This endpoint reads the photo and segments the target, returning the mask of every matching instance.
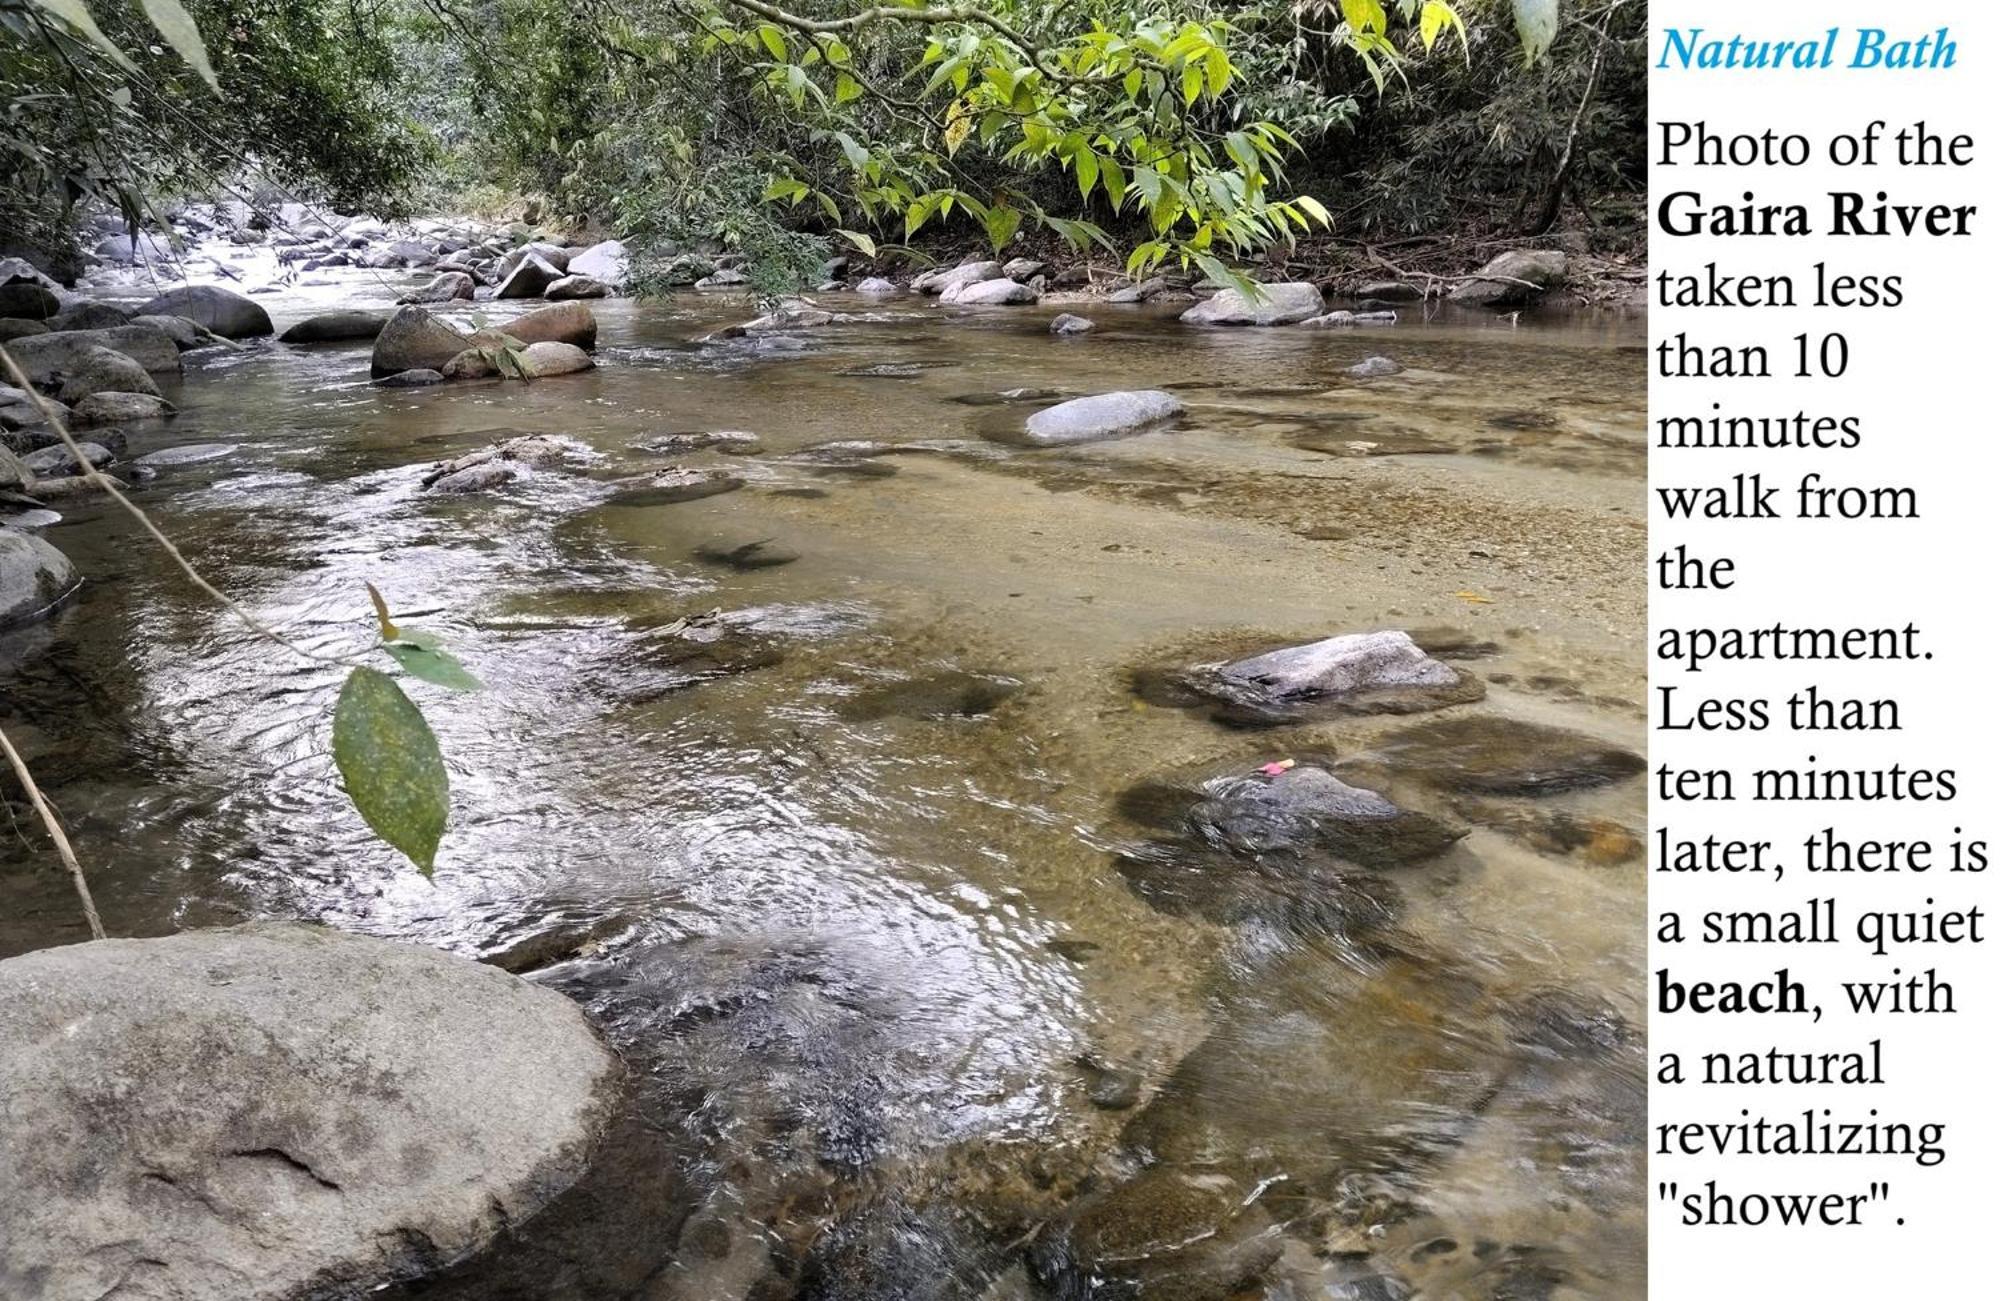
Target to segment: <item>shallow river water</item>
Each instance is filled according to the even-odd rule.
[[[467,696],[415,686],[451,763],[455,810],[433,882],[370,838],[335,786],[326,733],[340,670],[290,658],[206,605],[119,515],[77,500],[48,533],[90,580],[82,599],[50,625],[0,640],[0,714],[65,816],[112,934],[147,935],[264,916],[303,918],[493,959],[578,998],[633,1063],[636,1104],[602,1171],[493,1259],[408,1294],[467,1297],[830,1298],[1227,1297],[1287,1298],[1639,1298],[1644,1294],[1641,781],[1488,781],[1531,734],[1643,749],[1643,322],[1450,315],[1372,331],[1192,331],[1165,310],[1087,305],[1096,333],[1052,339],[1053,306],[958,313],[917,300],[822,302],[885,317],[798,333],[796,346],[693,341],[753,312],[743,300],[694,295],[602,305],[598,371],[535,383],[392,391],[369,385],[365,344],[192,353],[171,424],[132,429],[133,450],[227,442],[232,454],[164,473],[140,498],[206,576],[303,642],[345,652],[369,643],[368,581],[410,622],[443,635],[489,689]],[[1367,876],[1365,908],[1333,907],[1179,845],[1145,817],[1161,780],[1309,756],[1471,832],[1441,858]],[[1486,684],[1485,699],[1431,714],[1358,716],[1247,731],[1144,691],[1146,668],[1381,627],[1406,629]],[[1034,408],[1003,392],[1172,388],[1189,408],[1171,429],[1062,451],[992,440]],[[0,836],[0,957],[83,937],[72,896],[25,821]],[[498,494],[443,499],[419,490],[429,464],[518,432],[560,432],[594,449],[581,474],[541,474]],[[621,500],[613,480],[672,462],[732,466],[745,488],[691,503]],[[339,302],[386,302],[396,285],[360,277],[334,291],[264,298],[280,325]],[[672,432],[754,431],[759,453],[658,456],[639,445]],[[748,569],[714,558],[764,540],[796,561]],[[1391,379],[1348,380],[1342,368],[1376,352],[1407,367]],[[1421,729],[1459,718],[1456,746]]]

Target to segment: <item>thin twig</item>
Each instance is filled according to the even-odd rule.
[[[0,728],[0,751],[4,753],[70,875],[85,915],[92,938],[103,941],[107,936],[81,866],[55,812],[41,792],[24,760],[4,730]]]

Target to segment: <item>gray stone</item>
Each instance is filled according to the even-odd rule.
[[[1528,305],[1537,300],[1547,291],[1563,284],[1567,276],[1567,256],[1558,250],[1511,250],[1495,257],[1478,270],[1477,277],[1458,286],[1450,295],[1452,300],[1463,304],[1500,308]]]
[[[156,450],[136,458],[132,464],[141,471],[155,471],[219,459],[233,455],[238,449],[235,444],[190,444]]]
[[[166,240],[150,232],[141,232],[136,241],[127,234],[112,235],[101,241],[94,249],[95,255],[104,260],[124,264],[169,260],[172,256],[172,250]]]
[[[273,332],[272,322],[265,309],[246,296],[220,286],[202,285],[176,288],[147,301],[134,311],[134,316],[183,316],[226,339],[267,336]]]
[[[57,374],[73,369],[92,348],[107,348],[130,357],[150,373],[178,373],[181,367],[179,348],[171,336],[155,325],[136,323],[106,329],[51,332],[17,340],[8,347],[31,382],[39,388],[50,388]]]
[[[1094,322],[1084,317],[1064,312],[1053,319],[1049,327],[1050,333],[1065,336],[1086,333],[1094,329]]]
[[[1016,257],[1003,265],[1002,274],[1008,278],[1025,283],[1042,273],[1048,264],[1039,260],[1023,257]]]
[[[471,275],[461,271],[443,271],[424,286],[400,299],[400,303],[435,303],[473,300],[475,294],[475,284]]]
[[[1325,308],[1318,287],[1308,282],[1258,284],[1254,298],[1233,287],[1224,287],[1207,300],[1194,305],[1181,314],[1181,321],[1194,324],[1228,326],[1273,326],[1297,323],[1321,314]]]
[[[902,291],[893,282],[881,277],[869,277],[862,280],[855,288],[856,292],[862,295],[872,297],[889,297],[899,295]]]
[[[1335,310],[1312,317],[1300,322],[1301,327],[1320,329],[1353,327],[1356,323],[1356,314],[1346,310]]]
[[[720,430],[673,433],[643,438],[632,445],[640,450],[667,455],[680,455],[692,452],[711,449],[729,453],[748,454],[760,449],[761,441],[757,434],[745,431]]]
[[[531,254],[524,258],[507,274],[495,293],[497,299],[537,298],[542,296],[549,286],[564,278],[563,272],[539,255]]]
[[[597,320],[589,307],[580,302],[573,301],[535,309],[509,321],[498,323],[498,327],[508,336],[527,345],[546,341],[568,343],[587,351],[594,349],[598,330]]]
[[[411,368],[437,370],[469,346],[468,338],[420,306],[404,306],[394,313],[377,333],[371,358],[371,374],[378,378]]]
[[[44,617],[78,588],[80,582],[72,565],[62,553],[42,539],[8,528],[0,528],[0,629]],[[0,1076],[12,1066],[13,1047],[0,1054]],[[9,1199],[0,1196],[0,1229],[9,1211]],[[0,1116],[12,1116],[13,1092],[0,1089],[0,1097],[9,1098],[9,1109]],[[4,1191],[7,1172],[0,1167],[0,1191]],[[11,1236],[0,1231],[0,1242],[12,1242]],[[5,1282],[4,1265],[0,1265],[0,1284]],[[5,1147],[5,1134],[0,1132],[0,1149]],[[4,1024],[5,1011],[0,1011],[0,1024]]]
[[[1407,773],[1442,789],[1481,795],[1540,796],[1607,785],[1636,776],[1644,770],[1644,760],[1634,752],[1574,731],[1506,718],[1476,716],[1436,720],[1393,734],[1374,746],[1375,757],[1393,772]]]
[[[63,384],[58,396],[73,407],[85,398],[98,393],[112,392],[159,396],[158,390],[145,368],[125,354],[106,347],[94,347],[77,356],[62,373]]]
[[[1040,294],[1030,287],[1005,277],[948,285],[939,294],[939,302],[963,305],[1024,305],[1039,301]]]
[[[1345,368],[1344,373],[1351,377],[1363,379],[1392,376],[1403,372],[1403,366],[1387,357],[1375,355]]]
[[[395,372],[374,381],[378,386],[386,388],[409,388],[426,387],[442,384],[446,378],[440,370],[420,367]]]
[[[1001,264],[990,259],[961,264],[957,267],[929,271],[912,280],[910,288],[919,293],[937,295],[955,285],[964,285],[1004,278]]]
[[[41,481],[74,476],[82,473],[82,465],[66,445],[58,444],[31,453],[21,458],[22,464]],[[78,446],[91,468],[101,469],[109,465],[116,459],[113,452],[102,444],[81,441]]]
[[[503,280],[512,275],[519,267],[532,258],[538,258],[560,276],[569,274],[571,251],[565,247],[546,242],[533,242],[510,251],[500,259],[498,271],[499,277]]]
[[[749,277],[740,270],[733,268],[722,268],[695,281],[693,286],[698,290],[706,290],[739,288],[749,284]]]
[[[315,315],[293,324],[279,336],[280,341],[296,344],[372,340],[379,335],[390,318],[386,311],[343,310]]]
[[[1376,299],[1386,301],[1417,301],[1423,297],[1423,292],[1419,287],[1400,281],[1377,281],[1362,285],[1357,292],[1357,297],[1364,299]]]
[[[427,485],[427,490],[444,494],[465,494],[492,490],[510,482],[518,475],[515,467],[496,461],[487,461],[443,475]]]
[[[436,1271],[532,1216],[584,1173],[619,1104],[623,1070],[576,1006],[561,996],[484,965],[426,948],[297,925],[264,924],[142,940],[114,940],[49,949],[0,962],[0,1095],[9,1100],[0,1128],[0,1295],[49,1301],[84,1301],[111,1295],[275,1301],[357,1295]]]
[[[0,343],[7,343],[15,339],[48,333],[50,327],[41,321],[9,317],[0,317]]]
[[[1035,413],[1025,421],[1022,441],[1034,446],[1056,446],[1110,438],[1137,432],[1178,416],[1185,410],[1179,399],[1162,390],[1114,392],[1075,399]]]
[[[1309,644],[1283,648],[1228,664],[1220,670],[1221,676],[1282,696],[1327,696],[1391,688],[1447,685],[1457,680],[1453,668],[1427,655],[1405,631],[1385,631],[1337,636]]]
[[[570,256],[565,267],[570,276],[588,278],[614,288],[624,286],[629,279],[629,256],[623,243],[617,240],[607,240],[590,246]]]
[[[1146,302],[1169,288],[1168,282],[1162,277],[1152,277],[1114,291],[1107,296],[1106,302],[1121,304],[1133,304]]]
[[[61,301],[55,293],[42,285],[30,282],[0,283],[0,317],[17,318],[31,320],[47,320],[61,311]]]
[[[157,395],[138,392],[116,391],[102,391],[88,395],[74,405],[70,419],[73,427],[84,428],[166,418],[178,413],[173,405]]]
[[[595,299],[608,297],[612,293],[609,285],[590,276],[569,274],[549,284],[544,292],[544,298],[553,301],[562,301],[580,299]]]
[[[161,315],[133,316],[131,323],[137,325],[149,325],[167,334],[180,352],[207,347],[236,347],[230,341],[186,317]]]
[[[1062,1297],[1142,1298],[1146,1301],[1221,1301],[1262,1276],[1280,1259],[1283,1238],[1268,1214],[1251,1200],[1251,1190],[1218,1173],[1155,1167],[1127,1182],[1084,1199],[1033,1247],[1036,1272]]]
[[[540,341],[528,345],[519,356],[521,367],[529,378],[538,379],[574,373],[592,369],[595,363],[587,352],[575,345],[556,341]]]

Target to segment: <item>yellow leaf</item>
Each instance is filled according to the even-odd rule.
[[[1478,604],[1493,604],[1493,599],[1470,590],[1462,590],[1452,594],[1456,597],[1469,603]]]

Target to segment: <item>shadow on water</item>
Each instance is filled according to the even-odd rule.
[[[1099,308],[1093,335],[1051,340],[1044,309],[959,314],[900,300],[883,320],[803,333],[786,347],[692,346],[742,303],[604,304],[603,368],[562,381],[394,392],[367,387],[363,350],[260,347],[198,359],[175,393],[178,421],[130,431],[135,451],[221,442],[234,453],[170,468],[144,500],[204,573],[315,648],[366,647],[368,580],[477,670],[487,692],[426,703],[452,768],[454,817],[434,884],[403,867],[346,810],[325,751],[337,670],[280,655],[205,607],[121,519],[84,505],[48,532],[90,579],[84,598],[52,624],[0,643],[0,713],[68,821],[112,932],[135,935],[277,915],[442,946],[542,980],[585,1005],[631,1064],[634,1099],[596,1174],[487,1257],[391,1295],[499,1298],[1309,1297],[1638,1298],[1644,1289],[1639,1006],[1643,880],[1630,865],[1644,806],[1627,753],[1641,744],[1642,374],[1633,324],[1452,319],[1364,333],[1184,331],[1156,310]],[[1132,693],[1146,665],[1201,663],[1203,647],[1273,644],[1378,627],[1412,628],[1486,687],[1430,713],[1287,718],[1254,733]],[[1172,428],[1042,453],[980,436],[1063,394],[1171,386],[1189,409]],[[0,955],[83,938],[65,885],[15,806],[0,849]],[[419,488],[429,464],[523,432],[562,433],[590,449],[566,472],[532,473],[499,493],[444,499]],[[1244,794],[1262,764],[1311,769],[1365,827]],[[631,493],[629,481],[675,463],[742,481],[700,500]],[[646,444],[702,430],[757,434],[668,455]],[[1354,382],[1341,370],[1373,352],[1397,357],[1402,375]]]

